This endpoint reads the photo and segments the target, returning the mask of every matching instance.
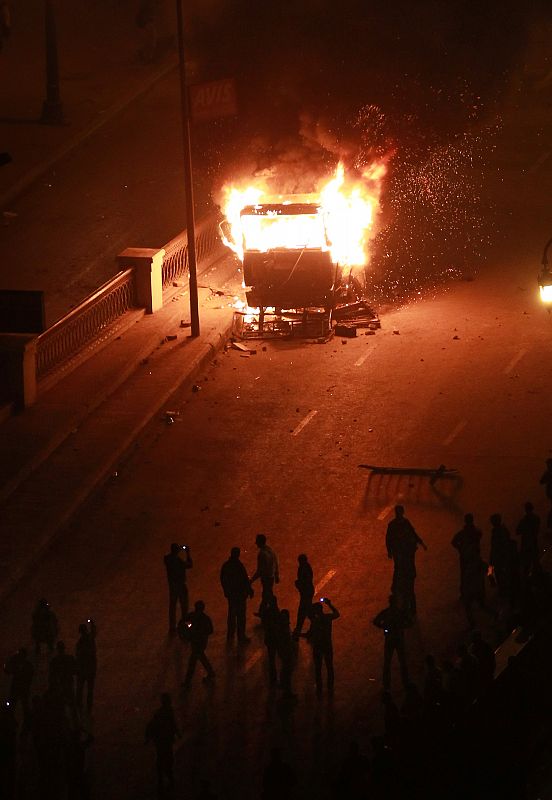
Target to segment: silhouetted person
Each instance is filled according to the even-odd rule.
[[[343,761],[339,770],[335,786],[336,792],[335,796],[343,800],[364,800],[368,795],[370,768],[370,760],[365,755],[361,753],[358,741],[354,740],[350,743],[348,751]]]
[[[301,634],[304,623],[310,613],[314,594],[313,571],[306,554],[300,554],[298,557],[298,563],[297,578],[295,582],[295,586],[299,593],[299,607],[298,605],[296,624],[293,633],[294,638],[298,639]]]
[[[295,697],[292,691],[291,684],[294,654],[290,626],[290,617],[288,609],[282,609],[279,613],[279,618],[277,623],[276,650],[281,662],[280,679],[280,688],[282,689],[284,697],[288,699]]]
[[[277,598],[273,595],[263,607],[261,620],[264,633],[264,641],[267,651],[268,671],[270,684],[273,685],[277,683],[276,656],[277,650],[280,619],[280,614],[277,603]]]
[[[210,617],[205,614],[205,604],[201,599],[195,602],[194,611],[189,613],[185,618],[185,623],[189,628],[189,640],[191,644],[191,650],[186,674],[183,687],[187,688],[191,685],[191,681],[198,661],[202,664],[205,669],[207,674],[203,679],[205,683],[209,682],[216,676],[212,666],[205,653],[209,637],[213,632],[213,626]]]
[[[326,665],[327,679],[327,688],[329,693],[333,693],[335,677],[334,673],[332,631],[333,622],[340,617],[340,613],[331,602],[329,598],[323,598],[311,606],[311,617],[310,642],[312,646],[317,695],[320,697],[322,693],[322,663]],[[324,605],[331,609],[329,614],[324,613]]]
[[[396,650],[399,661],[402,682],[405,690],[409,682],[404,637],[404,630],[409,624],[409,619],[407,615],[398,605],[396,596],[392,594],[389,598],[389,606],[377,614],[372,623],[384,631],[384,648],[383,685],[385,690],[389,690],[391,685],[391,665],[393,654]]]
[[[30,718],[30,730],[36,753],[39,772],[40,798],[57,800],[60,795],[60,777],[62,770],[61,756],[62,752],[62,746],[68,735],[68,723],[63,702],[58,693],[50,689],[41,697],[33,696]]]
[[[435,662],[433,655],[428,654],[425,659],[425,671],[423,695],[426,709],[430,710],[435,708],[441,701],[443,689],[442,682],[442,672]]]
[[[531,502],[526,502],[524,507],[526,512],[519,522],[516,528],[516,533],[520,538],[520,566],[522,578],[526,579],[531,572],[540,567],[539,549],[538,540],[540,525],[540,517],[534,512],[534,508]]]
[[[263,800],[284,800],[284,798],[288,798],[296,783],[296,776],[294,771],[291,766],[282,761],[280,748],[273,747],[271,751],[271,758],[263,773],[263,792],[262,796]]]
[[[188,590],[186,580],[186,571],[194,566],[191,556],[189,546],[182,546],[172,543],[170,553],[164,556],[164,562],[166,570],[169,593],[169,633],[173,634],[177,631],[176,614],[177,601],[180,603],[181,613],[182,620],[187,615],[188,611]],[[183,561],[180,557],[181,552],[185,552],[187,560]]]
[[[263,608],[274,594],[273,589],[275,584],[279,584],[279,570],[277,557],[275,553],[266,543],[266,536],[263,534],[258,534],[255,541],[258,548],[257,563],[257,567],[255,572],[251,579],[251,584],[260,579],[262,587],[262,593],[261,602],[258,610],[256,616],[262,617]]]
[[[93,703],[95,679],[97,666],[96,645],[96,641],[97,629],[94,621],[91,619],[86,623],[82,623],[79,627],[79,638],[76,644],[75,653],[77,682],[76,695],[77,707],[82,710],[83,702],[83,694],[85,684],[87,689],[87,711],[90,713]]]
[[[4,670],[6,674],[11,676],[11,682],[9,692],[9,699],[11,705],[14,709],[19,701],[22,705],[25,721],[27,720],[29,709],[30,692],[35,670],[33,665],[29,659],[26,648],[20,648],[17,653],[10,657],[4,666]]]
[[[552,530],[552,458],[548,458],[546,461],[546,469],[540,480],[540,484],[544,485],[547,498],[551,505],[550,511],[547,518],[547,527]]]
[[[406,687],[404,699],[401,706],[401,715],[411,723],[418,723],[422,717],[424,709],[424,703],[423,698],[416,684],[409,682]]]
[[[484,641],[479,631],[473,631],[471,638],[470,653],[477,659],[481,686],[484,691],[490,688],[493,682],[496,665],[496,657],[493,649],[488,643]]]
[[[390,692],[386,690],[382,692],[382,703],[384,707],[384,727],[386,744],[393,749],[397,749],[400,743],[402,728],[402,722],[400,712]]]
[[[64,748],[64,755],[66,771],[67,789],[67,796],[68,800],[88,800],[90,797],[90,789],[86,767],[86,754],[88,749],[94,740],[93,735],[77,727],[70,730]]]
[[[475,621],[472,608],[475,602],[483,609],[485,601],[485,577],[486,567],[480,556],[480,543],[482,536],[481,531],[475,527],[472,513],[464,516],[464,526],[453,538],[451,544],[458,550],[460,563],[460,595],[470,627],[474,627]]]
[[[458,675],[458,690],[465,703],[471,703],[479,693],[480,689],[480,680],[479,663],[472,653],[470,652],[465,644],[460,644],[457,649],[457,657],[456,668]]]
[[[416,575],[415,556],[418,545],[427,550],[426,545],[416,532],[412,524],[404,515],[404,507],[400,505],[395,505],[395,518],[389,522],[386,535],[386,544],[388,557],[394,561],[394,572],[392,586],[392,593],[400,595],[404,609],[411,616],[416,615],[416,599],[414,589]]]
[[[54,651],[54,644],[58,634],[58,626],[57,617],[50,607],[46,599],[40,599],[33,613],[31,631],[33,640],[35,644],[35,652],[37,656],[40,655],[42,643],[46,644],[50,653]]]
[[[170,694],[164,692],[161,696],[161,706],[153,715],[146,727],[145,736],[145,743],[153,742],[156,749],[157,763],[158,791],[160,797],[165,797],[167,787],[171,792],[174,787],[173,765],[174,761],[173,747],[175,739],[181,735],[172,706]]]
[[[68,706],[74,707],[75,703],[75,698],[74,681],[77,670],[76,660],[74,656],[66,653],[64,641],[58,641],[56,647],[56,654],[50,662],[49,669],[49,688],[54,693]]]
[[[246,622],[246,604],[247,598],[253,598],[253,591],[245,567],[240,559],[240,547],[232,547],[230,557],[222,566],[220,574],[220,581],[228,604],[227,625],[227,643],[232,643],[237,629],[238,644],[245,645],[251,640],[245,634]]]
[[[17,723],[13,707],[9,701],[3,702],[0,708],[0,795],[7,800],[12,800],[15,796],[16,779],[17,769]]]
[[[507,595],[508,571],[508,567],[511,556],[510,545],[510,535],[508,530],[502,522],[501,514],[495,513],[490,518],[492,528],[491,535],[491,543],[489,563],[493,568],[495,580],[500,594]]]

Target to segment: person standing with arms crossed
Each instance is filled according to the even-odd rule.
[[[191,556],[189,547],[185,545],[181,546],[173,542],[170,553],[164,556],[164,562],[166,570],[169,593],[169,634],[175,634],[177,630],[176,617],[176,610],[177,602],[180,602],[181,614],[182,619],[188,614],[188,591],[186,581],[186,571],[194,566]],[[186,562],[180,558],[180,552],[185,552],[186,556]]]

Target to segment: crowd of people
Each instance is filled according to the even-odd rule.
[[[549,575],[541,566],[540,520],[529,501],[515,529],[519,546],[497,512],[490,517],[491,541],[488,562],[481,557],[482,533],[471,514],[465,514],[463,528],[454,535],[450,544],[459,552],[460,596],[471,632],[469,642],[459,643],[455,660],[445,660],[441,665],[428,653],[420,687],[411,680],[404,635],[417,616],[415,588],[417,549],[428,549],[399,504],[387,528],[385,544],[394,569],[388,606],[375,616],[372,623],[383,632],[382,696],[384,731],[372,739],[372,757],[366,757],[354,739],[340,768],[333,770],[327,782],[338,798],[399,797],[418,781],[428,795],[442,791],[426,768],[429,758],[442,757],[443,742],[454,740],[458,749],[468,744],[458,737],[470,708],[492,691],[495,668],[494,649],[475,628],[475,606],[488,614],[499,637],[506,635],[517,625],[528,638],[549,608],[552,592]],[[93,741],[88,722],[94,702],[97,627],[91,618],[80,625],[73,655],[58,638],[58,620],[47,600],[40,599],[33,613],[31,626],[34,660],[23,646],[4,664],[11,683],[0,720],[0,773],[6,798],[15,796],[18,741],[32,741],[38,766],[41,798],[90,797],[86,768],[86,752]],[[246,635],[246,607],[260,582],[260,602],[255,614],[261,626],[266,655],[268,683],[280,694],[282,704],[290,714],[298,700],[292,684],[299,637],[305,637],[311,645],[316,696],[332,695],[335,687],[332,628],[341,613],[327,596],[316,600],[313,570],[306,553],[298,556],[295,586],[299,595],[294,627],[288,609],[279,608],[274,586],[280,582],[278,559],[263,533],[256,536],[257,568],[250,578],[240,558],[240,549],[234,546],[220,570],[220,585],[227,602],[227,647],[246,648],[252,640]],[[189,644],[189,658],[182,689],[190,691],[198,660],[205,670],[204,683],[213,683],[217,677],[206,651],[214,628],[203,601],[197,600],[190,611],[186,574],[194,566],[189,546],[174,544],[164,559],[167,577],[169,636],[177,636]],[[146,724],[145,741],[155,746],[159,797],[172,796],[174,788],[173,761],[174,742],[181,734],[170,693],[162,694],[161,704]],[[280,749],[274,748],[263,776],[262,795],[265,799],[288,797],[297,783],[297,771],[283,760]],[[43,647],[47,650],[48,687],[42,695],[32,693],[33,682]],[[391,692],[392,662],[396,653],[404,695],[399,705]],[[552,458],[541,480],[552,505]],[[204,800],[215,797],[208,780],[203,781],[200,796]],[[486,599],[486,581],[496,587],[496,600],[491,606]],[[547,528],[552,529],[552,510],[547,519]]]

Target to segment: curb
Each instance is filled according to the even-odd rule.
[[[9,579],[0,590],[0,602],[4,602],[44,554],[71,519],[92,493],[101,485],[118,462],[147,425],[159,412],[173,393],[193,380],[225,345],[232,333],[233,319],[219,330],[212,333],[210,338],[201,343],[199,351],[192,360],[185,376],[179,375],[157,399],[156,403],[142,418],[127,437],[112,451],[110,456],[91,476],[72,499],[70,505],[49,528],[33,551],[32,557],[28,559],[24,565],[11,569]],[[125,381],[121,380],[119,386]]]
[[[125,108],[148,91],[158,82],[178,66],[178,61],[174,56],[168,63],[153,75],[148,77],[142,86],[112,105],[102,116],[87,127],[82,128],[78,133],[43,162],[31,169],[20,178],[7,190],[0,197],[0,208],[4,208],[12,203],[42,175],[52,168],[56,163],[81,144],[112,119]]]

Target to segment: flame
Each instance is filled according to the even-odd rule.
[[[383,182],[387,169],[387,162],[383,159],[373,163],[356,175],[347,175],[343,163],[339,162],[332,178],[323,182],[318,191],[307,195],[278,197],[279,210],[258,209],[258,213],[241,214],[246,207],[264,205],[274,201],[274,195],[269,194],[266,183],[261,180],[240,188],[235,185],[226,185],[223,189],[222,209],[231,233],[222,239],[243,261],[244,249],[264,252],[274,249],[319,249],[331,252],[332,261],[343,267],[357,267],[367,265],[369,258],[369,244],[379,205]],[[299,213],[294,203],[305,204],[305,209]],[[290,205],[289,215],[281,206]]]

